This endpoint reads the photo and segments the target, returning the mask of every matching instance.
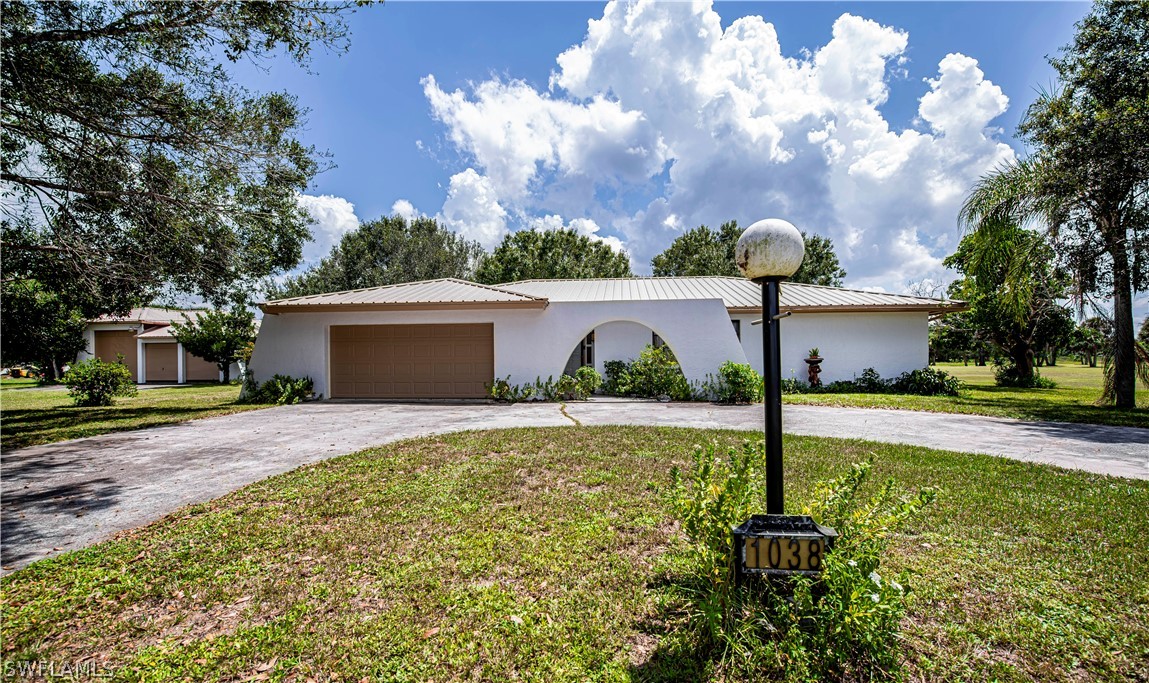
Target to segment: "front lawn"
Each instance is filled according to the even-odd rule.
[[[120,680],[526,680],[530,681],[737,680],[700,652],[685,631],[680,604],[669,589],[683,542],[660,493],[672,464],[686,465],[693,445],[709,440],[736,443],[755,434],[663,428],[571,427],[463,433],[402,442],[309,466],[255,484],[213,502],[190,507],[111,542],[37,563],[2,579],[0,606],[6,671],[26,661],[93,662]],[[939,499],[895,539],[887,571],[913,569],[913,601],[905,625],[904,654],[910,680],[1097,681],[1144,680],[1149,676],[1149,515],[1149,484],[988,457],[866,442],[787,437],[787,506],[796,510],[816,480],[828,478],[873,454],[876,481],[892,475],[908,486],[941,486]]]
[[[74,407],[65,387],[41,388],[34,386],[35,380],[6,380],[0,389],[0,443],[5,450],[107,433],[160,425],[266,407],[236,403],[239,391],[238,385],[201,384],[140,390],[135,398],[117,398],[114,407]],[[23,382],[17,386],[8,383]]]
[[[1018,389],[995,386],[992,366],[965,366],[959,363],[938,363],[935,367],[961,379],[967,385],[960,397],[874,394],[788,394],[783,397],[784,403],[872,408],[888,408],[1007,417],[1028,420],[1068,422],[1149,427],[1149,391],[1139,385],[1137,394],[1138,408],[1134,410],[1122,410],[1094,405],[1101,394],[1102,370],[1072,363],[1040,368],[1040,373],[1058,383],[1055,389]]]

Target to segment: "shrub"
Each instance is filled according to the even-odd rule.
[[[588,397],[603,385],[603,378],[592,366],[582,366],[576,372],[575,377],[584,398]]]
[[[554,394],[557,399],[562,400],[585,400],[587,396],[582,390],[582,387],[576,379],[570,375],[564,374],[554,384]]]
[[[489,398],[500,401],[505,401],[511,403],[516,403],[533,397],[534,388],[530,385],[514,385],[509,382],[509,377],[495,380],[487,386]]]
[[[1018,371],[1016,365],[1009,361],[1005,361],[996,365],[994,371],[996,386],[1019,388],[1040,388],[1047,389],[1056,388],[1057,384],[1052,380],[1041,376],[1035,368],[1031,377],[1022,377]]]
[[[872,368],[866,368],[859,377],[852,380],[838,380],[819,387],[812,387],[804,382],[791,378],[782,381],[783,392],[792,394],[809,393],[885,393],[912,394],[929,396],[938,395],[958,396],[963,386],[960,380],[940,370],[929,368],[907,372],[892,380],[885,380]]]
[[[796,378],[790,377],[792,378],[785,378],[781,380],[781,389],[783,394],[795,394],[808,393],[810,389],[808,384]]]
[[[958,396],[963,385],[958,379],[940,370],[927,368],[925,369],[918,369],[902,374],[891,383],[890,388],[894,393],[933,396],[943,395]]]
[[[130,370],[122,363],[123,355],[117,355],[117,362],[111,363],[94,358],[77,362],[70,367],[63,380],[75,405],[83,407],[96,406],[111,406],[114,402],[114,397],[124,397],[137,395],[136,386],[132,379]]]
[[[612,395],[651,398],[659,398],[664,396],[682,401],[705,399],[707,392],[703,387],[691,384],[685,377],[675,357],[668,347],[657,348],[647,345],[638,358],[628,363],[621,361],[608,361],[603,365],[607,372],[607,377],[603,387],[604,392]]]
[[[611,395],[623,395],[626,393],[620,389],[628,387],[630,383],[628,369],[629,365],[626,361],[618,360],[609,360],[604,362],[605,379],[602,388],[604,393]]]
[[[762,401],[764,393],[764,379],[748,364],[739,364],[728,360],[720,367],[718,380],[712,383],[710,387],[715,399],[721,403],[754,403]]]
[[[686,571],[672,586],[685,603],[690,628],[728,668],[743,668],[760,680],[868,680],[896,678],[899,664],[898,633],[909,592],[906,575],[891,577],[880,574],[888,537],[936,497],[936,490],[927,488],[911,494],[889,479],[867,500],[859,495],[872,471],[872,462],[856,463],[846,475],[815,487],[814,501],[803,512],[840,533],[832,552],[827,553],[819,581],[800,576],[791,580],[789,593],[777,589],[778,584],[755,581],[734,585],[731,528],[756,512],[764,490],[763,448],[761,443],[728,449],[724,457],[713,444],[695,449],[689,473],[672,470],[668,500],[689,542],[679,560]]]
[[[887,380],[883,380],[874,368],[870,367],[863,370],[860,376],[854,379],[853,383],[857,391],[863,393],[883,393],[889,390],[890,384]]]
[[[495,400],[513,403],[530,400],[551,402],[555,401],[586,400],[596,387],[602,383],[602,379],[592,367],[584,366],[577,371],[575,377],[564,374],[556,382],[551,375],[544,381],[539,377],[532,383],[521,385],[514,385],[509,382],[510,377],[495,380],[486,386],[488,397]]]
[[[241,393],[241,401],[246,403],[283,405],[300,403],[312,396],[314,388],[313,380],[309,377],[297,378],[285,375],[276,374],[261,385],[255,381],[253,373],[248,372],[245,376],[244,388]]]

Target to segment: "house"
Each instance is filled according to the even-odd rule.
[[[485,396],[485,385],[498,377],[522,384],[590,364],[603,373],[605,361],[634,359],[647,344],[668,344],[689,380],[703,381],[728,359],[763,369],[761,328],[751,324],[761,317],[761,288],[746,279],[730,277],[671,277],[585,280],[532,280],[489,286],[456,279],[443,279],[269,301],[260,306],[265,313],[250,366],[258,381],[276,374],[312,377],[316,392],[331,398],[468,398]],[[782,283],[781,309],[793,315],[781,320],[783,375],[806,379],[804,358],[813,346],[824,356],[822,380],[850,379],[870,366],[886,377],[928,365],[928,321],[931,316],[966,308],[962,302],[789,283]]]
[[[183,383],[203,381],[217,382],[223,380],[218,365],[188,353],[172,334],[171,323],[183,323],[185,314],[194,320],[200,311],[157,307],[133,308],[125,317],[105,316],[89,321],[85,330],[86,350],[79,353],[77,360],[98,357],[111,363],[121,354],[136,383]],[[239,376],[236,369],[231,376]]]

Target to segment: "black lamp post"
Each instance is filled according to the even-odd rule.
[[[767,514],[753,516],[733,531],[735,560],[738,580],[754,574],[768,575],[820,574],[824,553],[830,549],[837,535],[834,530],[817,524],[808,516],[788,516],[784,514],[781,390],[781,347],[780,324],[780,282],[799,270],[804,254],[804,241],[801,234],[792,224],[780,219],[766,219],[754,223],[741,235],[736,248],[736,261],[742,274],[762,286],[765,437]]]

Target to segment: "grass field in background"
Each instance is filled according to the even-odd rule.
[[[939,363],[934,367],[956,376],[967,385],[960,396],[915,396],[880,394],[789,394],[782,397],[785,403],[873,408],[902,409],[1008,417],[1027,420],[1070,422],[1149,427],[1149,390],[1139,385],[1137,395],[1138,408],[1133,410],[1117,410],[1111,407],[1094,405],[1101,394],[1102,372],[1101,367],[1091,368],[1069,361],[1053,367],[1040,368],[1041,375],[1057,382],[1058,386],[1052,389],[1021,389],[995,386],[992,366],[965,366],[960,363]]]
[[[38,388],[35,380],[11,379],[0,384],[0,444],[4,450],[107,433],[175,423],[191,419],[228,414],[268,406],[237,404],[239,385],[201,384],[140,390],[135,397],[116,399],[115,406],[76,408],[64,387]]]
[[[85,550],[38,562],[1,580],[5,666],[30,661],[97,661],[118,680],[470,680],[613,681],[732,680],[699,650],[683,627],[682,604],[666,589],[684,542],[661,494],[671,465],[686,465],[693,445],[713,439],[735,444],[759,434],[665,428],[571,427],[460,433],[397,443],[308,466],[258,483]],[[904,657],[910,681],[1123,681],[1149,678],[1149,516],[1149,484],[997,458],[867,442],[787,436],[786,485],[789,511],[798,510],[815,481],[840,475],[852,462],[874,457],[874,486],[890,475],[909,487],[940,486],[938,500],[896,536],[883,575],[911,569],[912,603],[904,627]]]

